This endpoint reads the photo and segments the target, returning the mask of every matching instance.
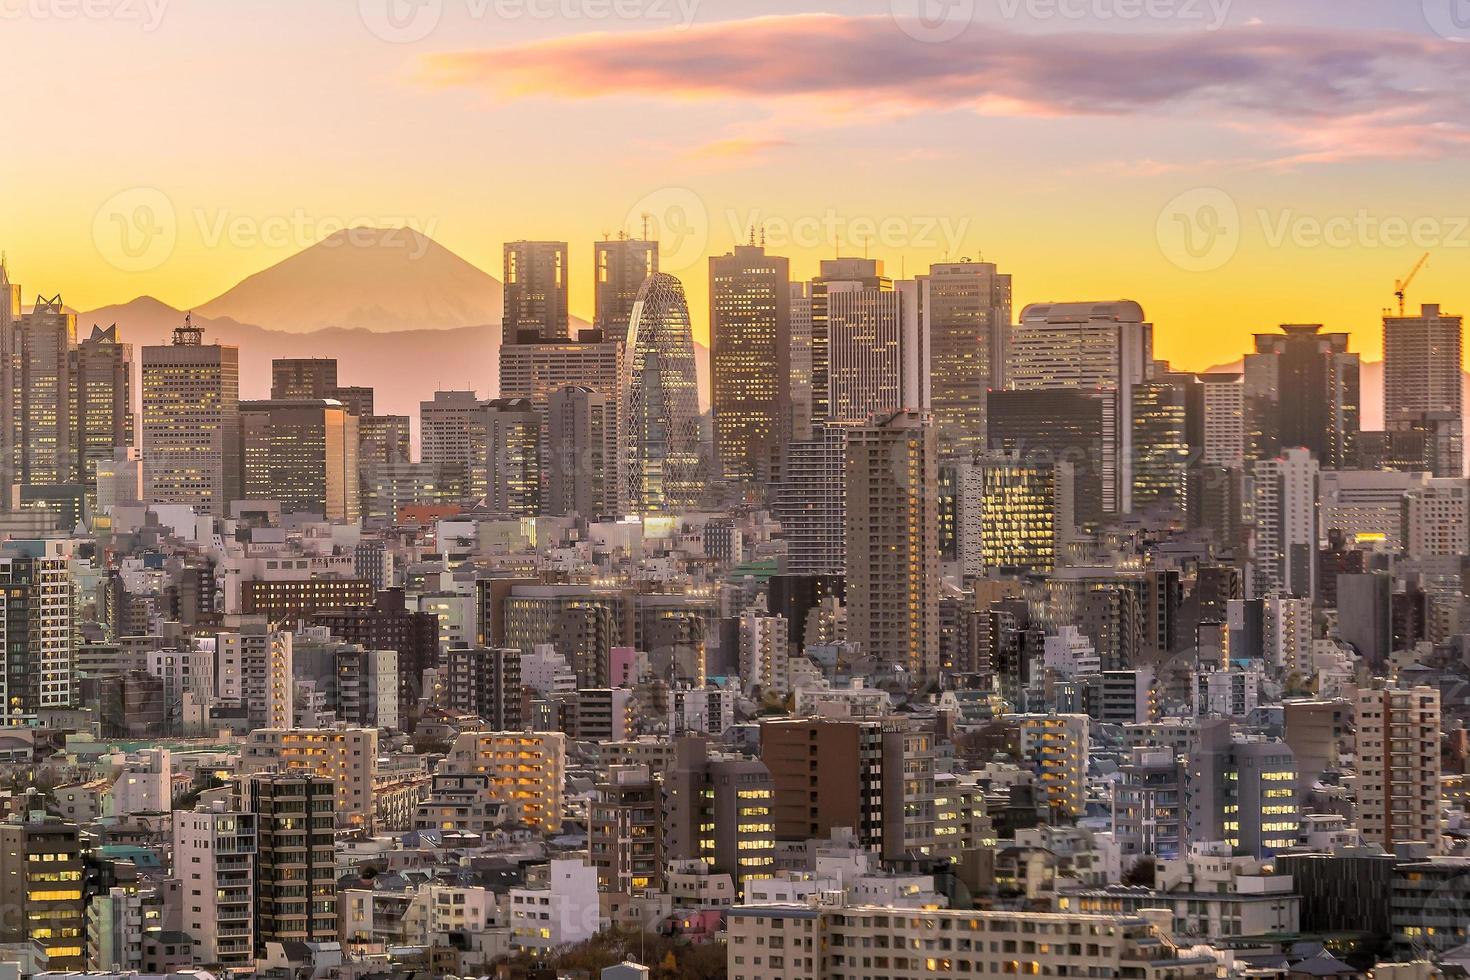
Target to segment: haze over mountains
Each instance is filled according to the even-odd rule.
[[[420,233],[407,228],[389,229],[356,228],[343,230],[289,258],[247,278],[222,295],[196,308],[196,312],[212,319],[227,318],[294,334],[333,328],[350,328],[382,333],[426,329],[438,330],[500,324],[503,308],[502,283]]]

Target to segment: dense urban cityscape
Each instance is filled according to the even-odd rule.
[[[1261,332],[1236,368],[1191,374],[1153,357],[1153,324],[1132,300],[1012,305],[1012,279],[995,263],[960,259],[896,281],[876,258],[830,258],[805,282],[751,230],[750,242],[708,260],[710,401],[704,409],[684,282],[659,270],[659,243],[623,235],[594,243],[594,322],[573,328],[566,242],[507,242],[497,396],[437,390],[412,418],[386,414],[328,358],[275,359],[269,400],[241,399],[239,348],[215,342],[186,313],[167,344],[131,346],[126,324],[84,325],[57,297],[29,303],[0,266],[0,372],[11,499],[0,519],[4,608],[0,964],[6,975],[515,976],[726,976],[740,980],[1030,975],[1140,978],[1376,976],[1420,980],[1470,964],[1470,649],[1470,484],[1463,473],[1462,319],[1427,303],[1384,311],[1383,428],[1362,427],[1362,366],[1346,335],[1299,323]]]

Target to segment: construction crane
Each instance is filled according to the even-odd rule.
[[[1418,261],[1409,274],[1403,279],[1396,282],[1395,289],[1395,295],[1397,299],[1399,316],[1405,316],[1405,298],[1407,289],[1427,262],[1430,253],[1426,252]]]

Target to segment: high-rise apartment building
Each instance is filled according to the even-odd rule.
[[[697,378],[689,311],[682,284],[675,276],[660,273],[649,278],[642,286],[635,306],[622,366],[619,405],[621,495],[633,513],[645,514],[693,508],[705,489],[706,461],[702,440]]]
[[[248,969],[254,966],[256,825],[256,815],[227,809],[223,801],[191,811],[173,811],[173,873],[182,883],[183,928],[196,942],[194,954],[198,961]]]
[[[57,296],[49,299],[42,297],[16,321],[14,336],[14,391],[18,479],[21,485],[55,485],[75,482],[76,465],[73,446],[71,351],[76,342],[76,317]]]
[[[563,340],[568,336],[569,324],[568,291],[568,247],[566,242],[517,241],[504,244],[504,304],[502,342],[503,346]]]
[[[520,729],[523,723],[521,653],[518,649],[509,648],[456,647],[445,652],[445,670],[447,677],[445,699],[452,711],[479,716],[492,731],[512,731]]]
[[[783,571],[794,574],[840,574],[846,565],[846,458],[849,427],[833,425],[814,426],[811,440],[792,442],[787,448],[782,481],[776,489],[773,511],[781,523],[783,536],[787,543]]]
[[[1290,447],[1307,448],[1324,469],[1344,469],[1355,465],[1360,419],[1359,355],[1348,351],[1348,333],[1322,333],[1321,324],[1282,325],[1280,333],[1255,335],[1256,351],[1244,359],[1244,378],[1247,419],[1247,455],[1252,460],[1267,459]]]
[[[970,458],[986,449],[985,420],[988,390],[1003,388],[1012,327],[1012,277],[998,273],[995,263],[963,261],[932,265],[928,275],[919,277],[919,305],[923,319],[921,330],[927,338],[930,362],[930,404],[939,434],[941,454]]]
[[[1255,533],[1253,541],[1254,595],[1258,597],[1278,593],[1314,600],[1317,592],[1320,529],[1319,510],[1319,464],[1309,451],[1300,447],[1287,450],[1277,458],[1256,461],[1253,469]]]
[[[789,314],[790,318],[789,388],[791,401],[789,426],[789,440],[795,442],[811,440],[814,417],[813,320],[812,285],[807,282],[792,282],[790,286]]]
[[[928,678],[938,674],[938,618],[939,574],[937,440],[931,421],[919,412],[898,412],[850,430],[847,449],[846,483],[846,574],[849,638],[860,643],[864,653],[887,665],[905,670],[915,677]]]
[[[334,358],[278,358],[272,360],[272,375],[271,400],[320,400],[334,398],[334,393],[338,386],[338,361]]]
[[[621,237],[594,243],[595,284],[594,289],[594,327],[609,339],[620,342],[625,339],[638,293],[644,281],[659,271],[659,247],[656,241]]]
[[[0,727],[34,724],[40,711],[68,707],[73,703],[72,583],[67,560],[60,558],[22,557],[0,557],[0,680]]]
[[[579,515],[590,519],[619,515],[618,495],[619,485],[615,468],[618,457],[617,422],[614,397],[581,385],[569,385],[552,392],[547,408],[546,467],[542,512],[549,516]]]
[[[1133,387],[1148,380],[1152,365],[1152,327],[1138,303],[1122,302],[1033,304],[1024,309],[1012,336],[1006,379],[1009,388],[1022,392],[1068,389],[1077,392],[1098,392],[1110,402],[1111,411],[1101,464],[1104,513],[1119,514],[1132,511],[1134,443]]]
[[[788,258],[767,255],[763,245],[738,245],[730,254],[710,257],[710,357],[715,453],[723,479],[747,483],[770,478],[780,447],[788,440],[787,425],[791,411],[791,378],[790,271]]]
[[[358,419],[340,403],[332,400],[278,400],[241,402],[239,406],[242,496],[246,499],[279,501],[284,512],[314,514],[332,521],[353,522],[360,516],[360,492]]]
[[[1360,691],[1356,702],[1357,818],[1365,841],[1392,851],[1395,844],[1414,841],[1427,843],[1433,851],[1439,849],[1441,838],[1440,694],[1436,688],[1422,686],[1406,689],[1390,687]]]
[[[225,516],[230,502],[240,496],[239,449],[239,357],[237,347],[202,343],[202,331],[188,319],[174,331],[172,345],[144,347],[142,357],[142,445],[145,499],[153,503],[189,504],[212,516]]]
[[[308,773],[257,773],[242,777],[235,789],[234,811],[256,816],[255,939],[257,951],[263,953],[269,942],[334,942],[337,938],[335,839],[335,795],[333,779]]]
[[[1442,313],[1439,304],[1424,304],[1417,316],[1385,316],[1383,320],[1385,429],[1424,418],[1426,413],[1445,418],[1451,427],[1450,450],[1437,460],[1436,476],[1463,476],[1463,387],[1461,375],[1463,331],[1463,317]]]

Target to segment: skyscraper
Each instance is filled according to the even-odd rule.
[[[1247,454],[1250,459],[1268,459],[1287,447],[1307,447],[1323,468],[1342,469],[1355,465],[1359,425],[1359,355],[1348,351],[1349,337],[1346,333],[1322,334],[1320,324],[1282,325],[1280,334],[1256,334],[1256,352],[1245,356],[1245,396],[1247,404]]]
[[[568,299],[568,245],[564,242],[516,241],[504,245],[504,305],[502,339],[504,345],[562,340],[568,336],[569,322]]]
[[[841,574],[845,566],[846,544],[845,503],[847,438],[850,427],[831,425],[815,426],[811,440],[793,442],[788,447],[781,481],[776,490],[773,512],[780,522],[787,547],[782,571],[793,574]]]
[[[436,391],[433,400],[420,402],[420,458],[422,462],[444,467],[447,477],[454,485],[453,492],[461,501],[483,490],[484,437],[482,403],[474,391]]]
[[[213,516],[225,516],[230,501],[239,497],[239,365],[237,347],[202,343],[202,331],[186,317],[185,324],[174,331],[172,345],[143,348],[142,381],[144,492],[149,502],[190,504]]]
[[[21,286],[11,283],[4,257],[0,254],[0,487],[8,487],[16,482],[18,478],[15,383],[15,328],[22,314]]]
[[[1090,390],[1106,394],[1112,405],[1102,464],[1105,513],[1120,514],[1132,511],[1133,421],[1132,387],[1147,380],[1152,363],[1152,328],[1138,303],[1130,301],[1034,304],[1025,309],[1013,334],[1006,383],[1016,391],[1040,391],[1052,389]]]
[[[606,338],[617,341],[625,340],[638,292],[644,281],[659,271],[658,242],[620,237],[595,243],[594,248],[595,274],[594,313],[594,327],[602,331]]]
[[[1115,419],[1116,400],[1110,393],[1064,388],[1041,390],[989,392],[987,434],[992,451],[1031,462],[1070,463],[1074,469],[1073,498],[1070,504],[1075,521],[1081,526],[1097,526],[1110,513],[1115,513],[1120,491]]]
[[[585,386],[568,385],[552,393],[548,409],[549,433],[547,437],[546,482],[543,512],[549,516],[579,515],[590,518],[620,515],[616,468],[618,440],[614,398]]]
[[[1183,510],[1187,507],[1187,470],[1192,458],[1192,448],[1198,436],[1198,419],[1201,402],[1201,387],[1192,375],[1160,372],[1153,380],[1134,385],[1132,390],[1133,440],[1133,499],[1135,507],[1164,502]]]
[[[939,524],[938,513],[937,440],[931,421],[919,412],[897,412],[849,430],[846,471],[846,572],[849,638],[862,644],[863,652],[882,663],[908,671],[914,678],[931,678],[938,673]]]
[[[522,517],[537,517],[541,511],[543,479],[541,461],[541,414],[528,399],[494,399],[485,403],[482,410],[485,452],[485,504],[494,513]]]
[[[360,496],[358,419],[337,401],[304,399],[277,400],[242,402],[239,407],[242,493],[246,499],[278,500],[285,512],[315,514],[334,521],[356,521],[360,514]]]
[[[644,514],[693,507],[705,488],[705,461],[701,439],[697,381],[690,317],[682,283],[674,276],[661,273],[650,277],[642,286],[635,306],[623,359],[618,410],[620,414],[620,472],[623,484],[622,498],[634,512]]]
[[[789,387],[791,400],[789,430],[789,441],[805,441],[812,438],[812,424],[814,417],[813,342],[812,325],[812,288],[809,282],[792,282],[790,288],[790,372]]]
[[[105,330],[94,325],[90,337],[80,343],[71,353],[73,444],[76,463],[76,481],[95,489],[97,463],[110,464],[119,452],[135,445],[135,421],[133,412],[131,379],[133,356],[132,345],[119,343],[117,327],[113,324]]]
[[[1072,466],[1068,462],[991,455],[981,458],[975,465],[980,477],[980,498],[975,516],[976,534],[961,534],[962,540],[977,539],[981,569],[1015,569],[1033,573],[1051,572],[1066,536],[1072,532]]]
[[[769,479],[776,454],[789,437],[786,429],[791,407],[791,344],[789,259],[767,255],[763,246],[743,245],[726,255],[710,257],[710,348],[715,450],[721,474],[725,480],[745,482]]]
[[[1463,321],[1461,317],[1442,313],[1438,304],[1422,305],[1419,316],[1395,317],[1385,316],[1383,320],[1385,429],[1420,421],[1428,414],[1447,420],[1451,431],[1448,450],[1436,460],[1435,476],[1461,476],[1463,472],[1463,416],[1462,353]]]
[[[74,482],[76,466],[72,441],[70,353],[76,342],[76,316],[66,310],[59,295],[51,298],[39,297],[30,312],[23,313],[16,322],[14,349],[16,361],[13,393],[17,430],[15,438],[18,451],[18,482],[24,485],[54,485]]]
[[[271,400],[322,399],[332,398],[334,389],[338,387],[338,361],[334,358],[278,358],[272,360],[272,381]]]
[[[1243,376],[1237,372],[1209,372],[1197,376],[1201,386],[1201,435],[1200,460],[1203,465],[1238,468],[1244,465],[1246,449],[1246,430]]]
[[[1316,597],[1320,526],[1318,511],[1319,462],[1305,449],[1298,447],[1287,450],[1277,458],[1256,461],[1253,468],[1255,528],[1253,543],[1254,577],[1254,596],[1262,597],[1276,593],[1310,599]]]
[[[1004,388],[1004,375],[1011,334],[1011,276],[999,274],[994,263],[963,261],[931,265],[929,275],[919,277],[920,303],[930,355],[931,385],[930,402],[939,434],[941,453],[970,457],[985,450],[985,415],[987,390]]]
[[[925,407],[928,400],[929,357],[919,328],[919,287],[911,282],[898,293],[877,259],[830,259],[822,261],[821,274],[811,281],[811,416],[815,422],[865,423],[870,414]]]
[[[836,259],[821,262],[821,276],[812,283],[812,343],[814,419],[847,424],[864,423],[872,416],[906,409],[921,410],[927,407],[930,372],[928,352],[919,315],[919,287],[912,281],[896,284],[883,274],[881,261],[866,259]]]

